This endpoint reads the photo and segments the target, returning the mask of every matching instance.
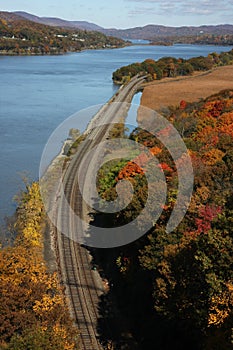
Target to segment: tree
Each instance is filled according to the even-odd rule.
[[[77,331],[74,327],[70,318],[69,313],[56,273],[50,274],[43,259],[43,242],[42,237],[44,226],[44,211],[38,183],[27,184],[27,191],[20,196],[15,227],[18,233],[14,246],[0,249],[0,334],[2,347],[8,349],[8,344],[10,349],[55,349],[72,350],[76,348],[77,340]]]
[[[6,350],[63,350],[68,350],[72,348],[67,345],[65,345],[63,340],[60,335],[55,333],[53,327],[47,329],[43,329],[42,327],[35,326],[30,328],[26,328],[21,334],[15,334],[11,339],[8,346],[7,346]]]

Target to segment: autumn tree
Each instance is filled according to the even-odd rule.
[[[13,246],[0,249],[0,333],[1,341],[0,346],[5,349],[44,349],[49,350],[56,349],[72,350],[76,348],[77,342],[77,332],[72,323],[63,293],[58,281],[56,273],[49,273],[43,257],[43,233],[45,225],[45,217],[44,210],[38,183],[27,184],[27,191],[22,193],[19,200],[15,228],[17,236]]]

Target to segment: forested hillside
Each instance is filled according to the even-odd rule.
[[[180,106],[171,108],[165,117],[175,126],[182,136],[188,148],[194,170],[194,189],[190,206],[182,222],[174,232],[166,234],[166,226],[176,201],[178,187],[177,169],[166,148],[148,132],[137,128],[130,135],[130,139],[140,142],[150,150],[152,156],[156,156],[165,175],[168,188],[167,193],[167,200],[160,218],[147,235],[136,242],[123,247],[110,250],[102,250],[97,256],[97,261],[111,282],[112,287],[107,300],[109,304],[109,323],[113,328],[117,318],[121,319],[119,328],[115,327],[115,333],[112,337],[117,349],[123,343],[131,344],[126,349],[176,349],[231,350],[233,345],[233,334],[232,330],[233,318],[233,204],[232,199],[233,177],[233,91],[225,91],[198,103],[180,102]],[[144,173],[150,159],[141,155],[141,167],[132,162],[116,162],[110,170],[108,165],[99,172],[99,191],[104,199],[111,200],[115,198],[115,187],[120,180],[129,179],[137,193],[128,207],[112,219],[114,224],[124,224],[141,212],[147,199],[147,184]],[[182,157],[175,162],[185,162]],[[163,133],[169,133],[168,129]]]
[[[159,37],[162,40],[167,38],[172,37],[178,40],[178,38],[193,38],[199,36],[203,36],[208,35],[213,37],[218,36],[222,36],[223,40],[225,35],[233,34],[233,26],[225,24],[226,25],[214,25],[192,26],[172,27],[160,25],[155,25],[152,24],[141,27],[137,27],[126,29],[105,29],[105,33],[108,33],[108,35],[114,35],[122,38],[133,39],[141,39],[154,40]]]
[[[227,34],[223,35],[215,34],[216,35],[210,34],[196,34],[198,35],[182,36],[165,36],[167,37],[155,36],[152,40],[151,38],[150,43],[153,45],[165,45],[184,44],[188,44],[209,45],[233,45],[233,34]]]
[[[11,13],[5,12],[0,12],[0,54],[5,55],[25,55],[48,54],[62,54],[68,52],[76,52],[85,49],[96,49],[121,47],[126,44],[123,40],[112,37],[108,37],[101,33],[92,31],[85,31],[76,29],[72,29],[53,27],[33,22]]]
[[[227,52],[223,52],[219,54],[215,53],[211,53],[206,57],[203,56],[186,59],[170,57],[164,57],[156,61],[152,59],[148,59],[141,63],[134,63],[127,66],[122,67],[113,72],[112,78],[115,83],[120,84],[126,83],[134,76],[138,74],[143,75],[147,75],[149,80],[159,80],[166,77],[171,77],[191,75],[195,72],[200,71],[207,71],[215,67],[233,64],[233,50]]]

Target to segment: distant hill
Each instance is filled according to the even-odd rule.
[[[233,34],[233,25],[226,24],[218,25],[205,25],[196,27],[192,26],[173,27],[158,25],[151,24],[143,27],[138,27],[126,29],[119,29],[111,28],[109,29],[101,27],[93,23],[82,21],[69,21],[58,18],[39,17],[29,14],[25,12],[16,12],[14,13],[35,22],[44,24],[48,24],[52,26],[59,26],[66,27],[83,29],[88,30],[95,30],[103,33],[107,35],[113,36],[126,39],[141,39],[154,40],[157,38],[176,37],[180,37],[200,35],[222,35]]]
[[[52,26],[32,21],[15,13],[0,11],[0,55],[30,55],[53,54],[62,54],[68,52],[76,52],[87,49],[98,49],[122,47],[126,45],[126,42],[118,38],[106,35],[97,31],[87,31],[77,28]]]
[[[220,25],[212,26],[208,25],[196,27],[192,26],[174,27],[170,27],[159,25],[148,25],[143,27],[139,27],[121,30],[115,29],[110,29],[104,30],[104,33],[108,35],[118,36],[119,37],[129,39],[143,39],[152,40],[158,37],[162,38],[163,37],[179,37],[201,35],[199,34],[222,35],[233,34],[233,25],[229,25]]]
[[[17,13],[10,12],[0,11],[0,19],[4,20],[9,23],[11,22],[15,22],[22,21],[22,17],[16,14]]]
[[[15,12],[15,14],[19,16],[23,17],[31,21],[42,24],[58,27],[76,28],[84,30],[95,31],[99,31],[101,32],[105,29],[95,24],[87,22],[88,21],[69,21],[54,17],[40,17],[30,14],[26,12],[18,11]]]

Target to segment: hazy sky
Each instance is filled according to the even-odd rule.
[[[14,11],[19,10],[29,12],[36,15],[41,16],[59,17],[71,20],[86,20],[97,24],[104,27],[111,27],[126,28],[151,24],[161,24],[174,26],[189,25],[214,24],[233,24],[233,0],[101,0],[67,0],[63,1],[55,0],[0,0],[0,9],[6,11]]]

